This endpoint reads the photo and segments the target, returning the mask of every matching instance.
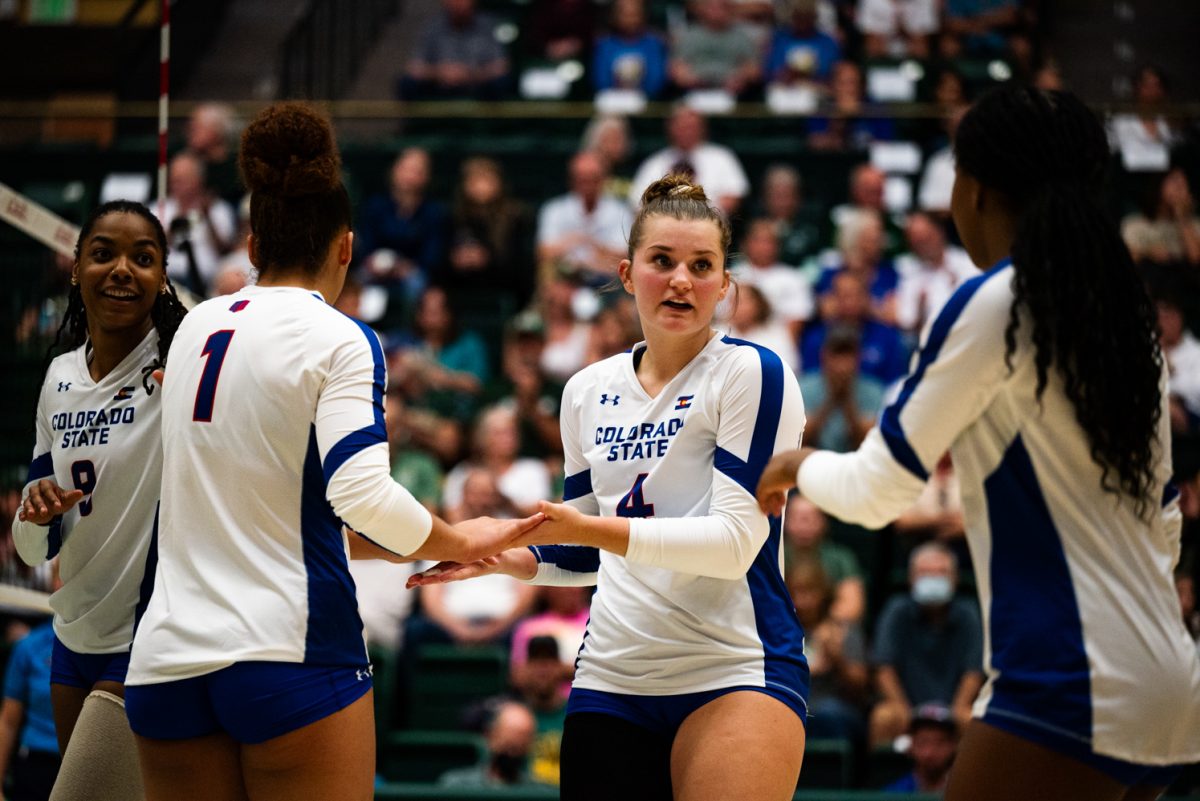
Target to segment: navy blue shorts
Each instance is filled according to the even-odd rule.
[[[679,727],[690,714],[705,704],[721,696],[738,691],[753,691],[762,693],[777,699],[794,711],[806,726],[807,710],[804,701],[798,697],[771,687],[735,686],[700,692],[660,696],[644,696],[576,688],[571,690],[566,709],[567,715],[577,712],[589,712],[609,715],[621,718],[664,737],[673,738]]]
[[[322,719],[352,704],[372,689],[371,667],[324,666],[276,662],[242,662],[206,675],[177,681],[127,687],[125,701],[131,728],[137,735],[152,739],[173,740],[194,738],[225,731],[238,743],[256,744],[281,736]]]
[[[130,656],[130,651],[108,654],[88,654],[74,652],[66,646],[55,636],[53,641],[50,682],[58,684],[90,690],[100,681],[110,681],[124,685],[128,668]]]
[[[985,723],[1013,735],[1020,737],[1085,764],[1100,771],[1128,787],[1143,785],[1167,787],[1178,777],[1184,766],[1158,766],[1133,763],[1096,754],[1092,750],[1089,743],[1048,729],[1034,723],[1006,715],[988,713],[982,719]]]

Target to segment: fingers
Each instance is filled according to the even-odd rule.
[[[543,523],[547,519],[545,514],[540,511],[532,515],[523,519],[511,521],[511,526],[514,531],[514,537],[531,530]]]

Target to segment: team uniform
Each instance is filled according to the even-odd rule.
[[[1200,761],[1200,660],[1182,625],[1171,575],[1179,556],[1181,515],[1170,479],[1169,424],[1165,387],[1157,437],[1156,502],[1148,520],[1138,518],[1133,501],[1101,490],[1101,476],[1057,370],[1049,372],[1047,389],[1039,402],[1031,320],[1023,313],[1010,369],[1005,363],[1005,332],[1014,298],[1012,261],[1006,260],[962,285],[925,332],[918,362],[899,395],[855,454],[814,453],[802,464],[797,479],[802,494],[837,517],[875,528],[893,520],[915,501],[938,458],[949,448],[958,476],[986,631],[984,658],[987,680],[973,712],[985,722],[1089,763],[1126,784],[1169,784],[1168,773],[1152,768]]]
[[[225,731],[241,742],[262,742],[320,719],[354,702],[371,688],[370,671],[342,522],[399,554],[418,549],[431,530],[432,517],[409,493],[390,479],[383,407],[386,373],[380,341],[370,329],[329,307],[316,293],[297,287],[255,287],[200,304],[185,318],[173,340],[163,402],[163,488],[158,571],[153,596],[135,639],[128,680],[127,705],[133,731],[148,738],[181,739]]]
[[[46,477],[67,490],[83,490],[82,500],[47,526],[13,520],[13,539],[20,557],[35,566],[57,556],[63,586],[50,597],[55,635],[51,682],[90,690],[99,680],[124,682],[137,612],[144,603],[153,575],[152,557],[161,481],[161,393],[154,381],[147,381],[144,369],[158,358],[158,333],[153,329],[102,381],[94,381],[89,372],[90,342],[54,359],[48,368],[37,406],[35,449],[25,488]]]
[[[803,633],[782,577],[781,519],[762,516],[753,495],[759,476],[772,454],[798,447],[805,422],[796,377],[772,351],[737,340],[716,337],[652,399],[645,393],[634,371],[645,345],[587,367],[569,381],[563,393],[561,424],[566,462],[565,502],[590,515],[631,517],[628,550],[624,557],[582,546],[533,547],[539,565],[534,584],[597,584],[589,622],[579,656],[567,712],[602,712],[670,736],[689,713],[709,700],[734,689],[754,688],[780,699],[804,719],[809,679],[803,648]]]

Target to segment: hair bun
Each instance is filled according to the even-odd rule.
[[[331,125],[326,117],[307,104],[295,102],[273,104],[259,114],[242,133],[239,164],[245,186],[253,193],[263,193],[283,197],[293,197],[332,191],[341,185],[341,164]]]
[[[650,184],[644,192],[641,198],[641,205],[646,206],[653,202],[670,199],[691,200],[707,203],[708,199],[703,187],[694,181],[692,177],[683,173],[670,173],[662,178]]]

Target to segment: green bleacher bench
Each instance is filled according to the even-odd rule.
[[[419,652],[412,682],[412,705],[410,723],[414,728],[443,730],[460,728],[462,713],[467,706],[503,692],[508,685],[508,659],[505,649],[497,646],[424,645]]]
[[[484,737],[473,733],[459,732],[406,730],[389,732],[380,743],[380,772],[386,780],[400,782],[436,782],[441,775],[450,770],[476,765],[485,758],[487,751]]]

